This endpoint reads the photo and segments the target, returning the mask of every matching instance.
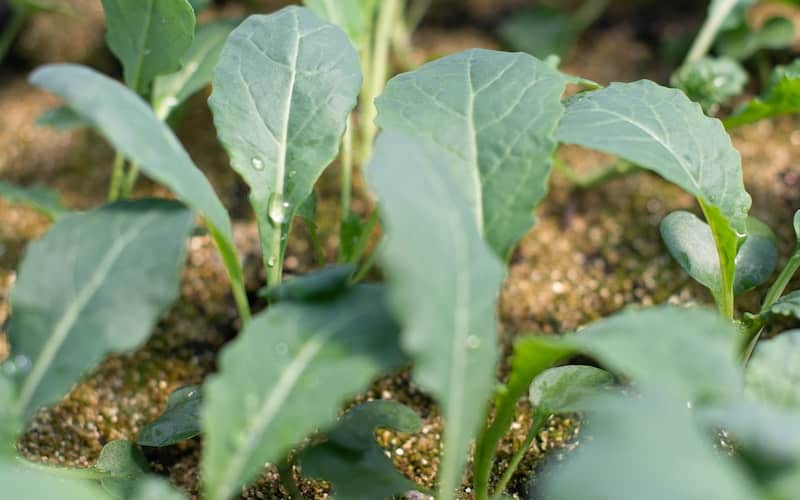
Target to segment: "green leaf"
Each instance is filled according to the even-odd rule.
[[[3,374],[4,369],[0,369],[0,461],[3,457],[15,455],[16,449],[16,442],[22,430],[22,426],[15,402],[16,394],[15,388],[13,382]]]
[[[348,411],[328,434],[324,443],[314,445],[302,451],[299,459],[304,475],[328,481],[333,487],[333,497],[351,500],[368,500],[398,496],[410,490],[420,490],[421,488],[401,474],[375,441],[374,432],[379,429],[391,429],[402,432],[417,432],[422,424],[415,412],[399,403],[389,400],[379,400],[362,404]]]
[[[166,120],[172,111],[194,94],[208,85],[212,77],[223,47],[227,38],[231,32],[239,23],[231,20],[222,20],[203,25],[197,28],[192,44],[182,58],[183,67],[175,73],[159,75],[154,79],[152,102],[155,113],[161,120]]]
[[[715,105],[725,104],[732,98],[741,94],[748,79],[747,74],[738,62],[733,59],[724,57],[718,58],[705,57],[695,62],[684,64],[672,75],[670,82],[672,86],[681,90],[692,100],[699,103],[704,110],[708,111]]]
[[[115,203],[87,212],[62,216],[44,237],[29,246],[11,293],[12,314],[8,328],[9,341],[16,359],[25,359],[24,368],[17,366],[15,377],[20,384],[18,404],[25,416],[30,417],[37,408],[60,399],[80,377],[108,353],[130,350],[140,345],[147,337],[158,318],[177,299],[181,273],[186,253],[186,240],[193,226],[193,215],[180,204],[162,199]]]
[[[690,500],[724,499],[729,500],[752,500],[760,497],[754,485],[728,460],[712,449],[709,437],[699,432],[683,399],[672,399],[659,394],[647,393],[636,398],[606,397],[595,401],[582,426],[582,433],[592,439],[582,439],[581,446],[545,478],[542,495],[549,500],[605,500],[609,499]]]
[[[591,396],[596,396],[601,390],[611,387],[615,381],[614,376],[604,370],[590,366],[570,365],[547,369],[534,379],[530,387],[529,398],[538,414],[557,414],[581,411],[586,400]]]
[[[312,191],[309,195],[298,208],[295,215],[301,218],[307,223],[315,224],[317,208],[317,199],[316,192],[312,190]]]
[[[790,317],[794,317],[800,319],[800,290],[796,290],[778,299],[767,311],[767,315],[778,315]]]
[[[159,447],[169,446],[194,437],[201,433],[199,417],[202,400],[199,386],[185,386],[174,391],[168,398],[166,409],[156,420],[146,425],[138,434],[137,443],[142,446]]]
[[[49,109],[42,114],[35,122],[37,126],[51,127],[60,132],[75,130],[84,128],[90,126],[81,116],[68,107],[64,106],[61,106]]]
[[[761,50],[768,49],[781,49],[790,47],[794,39],[795,31],[794,23],[789,19],[779,16],[768,19],[760,29],[754,29],[743,22],[733,29],[724,31],[719,34],[715,43],[715,47],[718,52],[725,56],[740,60],[748,59]]]
[[[138,480],[145,476],[149,470],[148,464],[140,449],[133,443],[123,440],[114,440],[104,446],[96,463],[92,469],[97,473],[102,486],[113,498],[125,499],[131,497],[138,487]]]
[[[793,470],[782,475],[774,479],[768,486],[768,494],[767,498],[770,500],[794,500],[796,497],[797,491],[800,491],[800,465]]]
[[[631,83],[615,83],[604,89],[577,95],[569,101],[565,117],[560,123],[557,135],[559,140],[614,154],[655,172],[697,197],[714,237],[722,273],[723,299],[720,308],[726,316],[733,313],[732,295],[735,259],[740,237],[746,234],[746,222],[751,200],[744,188],[740,156],[719,121],[703,115],[698,105],[690,101],[681,91],[664,88],[648,80]]]
[[[745,378],[748,396],[781,409],[800,411],[800,372],[798,368],[800,364],[800,330],[792,330],[781,334],[770,340],[760,342],[757,347],[747,367]]]
[[[729,129],[756,122],[765,119],[800,112],[800,60],[796,60],[788,66],[779,66],[774,69],[770,82],[764,94],[746,104],[735,113],[724,121],[725,126]]]
[[[27,187],[18,186],[7,182],[0,181],[0,197],[4,198],[11,203],[28,206],[40,212],[52,220],[54,220],[67,211],[62,204],[60,194],[56,191],[50,188],[39,185],[35,185]]]
[[[220,138],[231,159],[231,164],[250,187],[250,201],[257,216],[265,268],[280,268],[288,232],[295,212],[310,194],[321,173],[336,157],[349,113],[353,109],[362,82],[358,55],[343,32],[334,25],[321,21],[306,8],[288,7],[268,16],[251,16],[229,35],[215,72],[212,96],[209,101]]]
[[[681,399],[699,404],[734,399],[741,393],[743,383],[738,361],[739,335],[735,326],[712,311],[698,308],[682,308],[671,306],[661,306],[640,310],[628,310],[591,325],[565,339],[569,344],[595,359],[608,370],[631,379],[637,386],[654,389]]]
[[[230,219],[225,209],[207,179],[195,165],[171,130],[155,116],[151,108],[138,96],[117,82],[85,67],[66,65],[49,65],[35,71],[30,78],[30,82],[59,96],[66,104],[92,124],[114,147],[132,161],[137,163],[147,175],[168,187],[185,203],[205,217],[210,231],[219,250],[231,280],[235,293],[243,288],[243,277],[236,249],[234,245]]]
[[[533,209],[544,196],[556,144],[552,135],[563,113],[561,98],[565,88],[565,81],[558,71],[528,55],[475,49],[442,58],[409,73],[402,74],[390,80],[383,94],[376,102],[379,112],[377,123],[384,130],[402,132],[423,141],[440,152],[453,180],[467,199],[481,234],[500,257],[507,260],[513,247],[534,223]]]
[[[579,33],[578,29],[569,16],[558,10],[545,7],[532,7],[511,16],[500,25],[498,32],[500,38],[511,50],[524,52],[541,59],[553,54],[563,56],[575,41]]]
[[[186,496],[179,490],[173,486],[165,479],[150,475],[140,480],[137,484],[131,500],[185,500]]]
[[[88,481],[62,478],[44,471],[31,469],[24,466],[17,460],[10,458],[0,458],[0,482],[3,486],[3,492],[4,498],[34,500],[108,500],[109,496],[100,488]]]
[[[721,289],[719,266],[713,237],[709,226],[691,213],[683,211],[677,211],[671,213],[662,220],[660,227],[662,237],[672,256],[691,277],[711,290],[716,299]],[[748,236],[738,250],[735,261],[734,294],[738,295],[767,281],[776,267],[778,254],[776,238],[770,228],[755,218],[749,217],[747,223]]]
[[[342,28],[356,48],[362,48],[367,41],[373,22],[377,2],[366,0],[304,0],[303,4],[318,16]]]
[[[102,0],[105,13],[107,30],[106,41],[112,52],[122,63],[125,81],[128,87],[143,95],[147,95],[151,83],[156,76],[177,71],[181,66],[181,58],[191,46],[195,30],[195,15],[192,7],[187,0]]]
[[[286,302],[271,306],[266,312],[256,317],[221,354],[219,373],[211,377],[204,387],[204,401],[201,419],[205,440],[202,466],[206,495],[209,500],[228,500],[262,470],[265,462],[276,462],[315,429],[333,422],[342,403],[364,389],[371,380],[404,364],[406,360],[398,345],[398,328],[390,316],[383,288],[375,285],[356,286],[334,300],[309,304]]]
[[[287,301],[306,302],[324,300],[337,296],[349,285],[349,280],[356,270],[356,265],[345,264],[345,265],[330,266],[311,274],[288,279],[277,285],[263,289],[259,292],[260,296],[266,298],[271,302]]]
[[[454,159],[416,139],[397,133],[387,132],[378,137],[368,173],[368,181],[377,194],[386,225],[387,238],[381,260],[387,274],[392,304],[403,327],[403,345],[414,361],[414,379],[422,387],[434,395],[440,405],[446,424],[442,462],[439,469],[440,498],[451,498],[460,482],[470,442],[485,416],[484,403],[491,395],[495,382],[495,369],[498,359],[496,303],[504,272],[501,264],[479,234],[473,211],[450,167]]]
[[[198,13],[207,8],[211,4],[212,0],[189,0],[189,3],[192,7],[195,13]]]

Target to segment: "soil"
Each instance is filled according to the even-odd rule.
[[[658,222],[673,209],[697,210],[693,198],[654,175],[639,173],[586,190],[578,189],[558,172],[553,173],[549,198],[537,209],[538,223],[515,250],[500,300],[501,342],[507,356],[515,337],[529,332],[556,333],[571,331],[628,306],[645,306],[664,302],[710,304],[709,294],[680,270],[667,253],[658,234]],[[115,439],[134,439],[139,429],[160,414],[171,391],[186,384],[198,384],[215,369],[216,355],[240,328],[221,263],[208,236],[192,236],[179,301],[159,323],[149,341],[134,353],[110,356],[56,405],[38,413],[18,445],[21,452],[31,460],[86,467],[93,463],[105,443]],[[14,68],[3,67],[0,81],[0,179],[23,184],[43,183],[60,190],[69,208],[86,209],[104,202],[113,152],[91,131],[60,133],[34,126],[35,119],[57,101],[25,83],[24,71],[38,62],[60,60],[87,62],[115,72],[116,67],[102,47],[102,10],[97,18],[97,0],[69,0],[92,15],[72,32],[44,16],[33,19],[15,50]],[[776,230],[784,259],[795,243],[790,218],[800,204],[800,122],[791,118],[741,128],[732,136],[742,155],[746,185],[754,200],[752,213]],[[205,94],[191,99],[178,129],[179,136],[232,213],[237,244],[244,259],[247,287],[252,294],[265,282],[258,252],[257,232],[247,202],[247,188],[229,167],[227,158],[216,140]],[[603,83],[648,78],[663,81],[669,69],[658,65],[656,49],[640,37],[641,30],[619,15],[585,34],[566,60],[565,70]],[[432,488],[437,469],[442,423],[434,403],[413,385],[407,371],[377,381],[357,401],[390,397],[413,407],[423,419],[423,429],[415,435],[381,431],[376,436],[401,471],[420,484]],[[9,315],[8,294],[26,244],[45,233],[49,221],[31,210],[11,205],[0,199],[0,323]],[[415,38],[415,59],[424,60],[469,47],[499,47],[484,25],[454,26],[452,20],[424,26]],[[577,444],[579,422],[573,418],[552,420],[531,448],[512,482],[511,490],[524,499],[530,476],[545,455],[556,460]],[[194,439],[169,448],[145,450],[154,472],[163,474],[196,499],[199,491],[198,463],[203,440]],[[332,166],[318,185],[321,234],[330,260],[335,257],[337,245],[337,165]],[[302,273],[315,267],[304,228],[299,224],[291,236],[286,263],[286,274]],[[497,473],[502,472],[530,426],[530,408],[520,402],[518,416],[499,451]],[[601,154],[565,146],[560,156],[581,173],[604,165],[613,159]],[[257,482],[242,492],[242,498],[284,498],[275,468],[268,468]],[[493,3],[473,0],[466,4],[467,16],[491,18],[516,1]],[[326,484],[301,480],[301,489],[308,498],[326,498]],[[171,196],[167,190],[146,181],[139,183],[135,196]],[[763,290],[755,290],[738,301],[743,310],[753,310]],[[254,6],[230,2],[222,7],[226,14],[240,15]],[[366,196],[357,190],[353,208],[362,213],[370,209]],[[255,8],[263,10],[286,2],[254,1]],[[0,332],[0,360],[8,353]],[[471,497],[466,476],[463,498]]]

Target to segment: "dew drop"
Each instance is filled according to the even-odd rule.
[[[280,226],[285,220],[286,208],[288,208],[289,204],[284,202],[281,193],[275,192],[270,197],[268,205],[268,216],[273,225]]]
[[[478,349],[480,346],[481,342],[480,338],[474,335],[469,335],[466,339],[466,345],[467,349],[472,350]]]
[[[16,371],[18,376],[24,376],[28,374],[32,366],[32,362],[27,356],[23,355],[18,355],[14,357],[14,363],[16,367]]]
[[[254,169],[259,171],[264,169],[264,163],[261,159],[257,157],[253,157],[252,159],[251,157],[251,165]]]
[[[297,173],[296,170],[290,170],[288,174],[288,178],[292,178],[295,177],[296,173]]]
[[[276,264],[276,258],[274,257],[270,257],[267,262],[268,267],[274,267]]]
[[[145,54],[143,55],[149,55],[153,52],[152,51],[151,49],[145,49],[143,53]]]

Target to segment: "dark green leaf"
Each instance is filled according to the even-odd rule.
[[[559,125],[557,136],[559,140],[615,154],[657,173],[697,197],[713,234],[726,289],[722,295],[727,298],[732,291],[736,254],[740,238],[746,234],[746,222],[751,200],[744,188],[740,156],[719,121],[706,117],[696,103],[692,103],[681,91],[661,87],[648,80],[631,83],[615,83],[604,89],[577,95],[568,102],[566,115]],[[726,300],[725,308],[733,308]]]
[[[151,83],[156,76],[177,71],[181,66],[181,59],[191,45],[195,30],[195,19],[194,10],[187,0],[102,0],[105,13],[107,30],[106,38],[108,46],[122,64],[126,83],[128,87],[143,95],[147,94]]]
[[[186,249],[186,240],[193,225],[192,213],[177,203],[163,200],[142,200],[133,202],[119,202],[90,211],[63,216],[42,239],[31,244],[19,270],[18,278],[11,294],[12,316],[7,330],[15,359],[26,360],[24,369],[18,367],[15,377],[20,384],[18,405],[27,418],[39,407],[58,400],[84,374],[108,353],[130,350],[140,345],[148,336],[157,319],[176,300]]]
[[[160,447],[169,446],[196,436],[201,433],[199,417],[202,400],[199,386],[186,386],[176,390],[169,396],[164,413],[155,420],[144,427],[138,434],[137,443],[143,446]]]
[[[728,461],[712,449],[709,438],[699,432],[687,408],[685,399],[673,399],[659,395],[646,393],[637,398],[605,397],[594,402],[582,428],[582,434],[592,438],[582,440],[581,445],[561,466],[545,478],[544,497],[550,500],[594,500],[627,499],[668,500],[707,500],[711,499],[748,500],[759,498],[755,486]]]
[[[709,111],[714,105],[725,104],[732,98],[741,94],[748,79],[747,74],[738,62],[729,58],[718,58],[704,57],[698,61],[684,65],[673,74],[670,81],[671,85],[685,92],[690,99],[700,104],[704,110]]]
[[[767,498],[770,500],[795,500],[800,487],[800,465],[793,470],[783,474],[773,480],[768,486],[768,494]]]
[[[301,218],[307,223],[315,224],[317,207],[317,199],[316,192],[312,190],[308,197],[299,206],[295,215]]]
[[[800,411],[800,350],[800,330],[792,330],[781,334],[770,340],[760,342],[756,348],[746,370],[746,388],[749,395],[755,399],[782,409]]]
[[[538,414],[555,414],[581,411],[585,402],[590,396],[597,395],[602,389],[606,389],[613,385],[615,380],[614,376],[604,370],[589,366],[570,365],[547,369],[534,379],[530,387],[529,398]]]
[[[323,300],[339,295],[348,285],[350,279],[356,269],[356,265],[347,265],[330,266],[319,271],[306,275],[289,279],[278,285],[260,290],[259,295],[271,301],[290,301],[303,302]]]
[[[579,33],[577,28],[568,15],[557,10],[544,7],[532,7],[511,16],[500,25],[498,33],[501,40],[512,50],[525,52],[538,58],[542,59],[552,54],[563,56],[575,41]]]
[[[476,49],[448,56],[391,79],[383,95],[376,102],[379,112],[377,123],[383,130],[401,132],[419,139],[440,152],[454,182],[468,201],[480,233],[502,259],[507,259],[513,247],[534,223],[533,209],[544,196],[551,165],[551,157],[556,145],[553,132],[563,113],[561,98],[565,88],[565,80],[557,70],[526,54],[516,54]]]
[[[44,88],[62,98],[66,104],[92,124],[115,148],[140,166],[143,171],[155,180],[169,187],[182,200],[205,217],[235,289],[243,287],[243,279],[238,256],[233,241],[233,236],[229,216],[207,179],[194,164],[172,131],[155,116],[151,108],[139,97],[119,83],[88,68],[74,65],[50,65],[37,70],[30,78],[31,84]]]
[[[776,67],[765,92],[762,96],[754,99],[742,107],[733,115],[724,121],[725,126],[729,129],[756,122],[763,119],[800,112],[800,59],[789,65]]]
[[[56,191],[44,186],[36,185],[28,187],[24,187],[0,181],[0,197],[4,198],[12,203],[28,206],[42,213],[52,220],[54,220],[67,211],[61,203],[61,195]]]
[[[211,4],[212,0],[188,0],[193,9],[195,13],[199,13],[206,8]]]
[[[503,276],[503,266],[479,233],[473,209],[460,187],[452,167],[454,159],[416,139],[394,132],[384,132],[377,140],[367,179],[377,194],[386,225],[387,238],[381,260],[387,274],[392,303],[403,328],[403,345],[414,361],[414,380],[438,399],[446,424],[442,462],[439,470],[440,496],[450,498],[460,482],[470,442],[485,416],[484,402],[488,400],[495,384],[495,369],[498,358],[496,304]]]
[[[174,73],[157,76],[154,80],[152,102],[155,113],[161,120],[166,120],[172,111],[194,94],[207,86],[211,79],[226,40],[232,30],[238,25],[238,21],[223,20],[203,25],[198,28],[191,46],[182,58],[183,67]]]
[[[202,427],[205,438],[202,468],[204,476],[206,496],[209,500],[228,500],[261,471],[265,462],[276,462],[311,432],[334,421],[338,410],[344,401],[364,389],[371,380],[404,364],[406,360],[398,345],[398,328],[390,316],[383,288],[375,285],[362,285],[351,289],[335,300],[306,304],[287,302],[271,306],[265,313],[255,317],[240,335],[222,351],[219,363],[220,371],[207,382],[203,391]]]
[[[322,21],[305,8],[288,7],[268,16],[251,16],[232,32],[226,43],[215,72],[212,96],[209,101],[221,142],[228,152],[232,166],[244,179],[251,189],[250,200],[257,216],[265,267],[275,267],[282,259],[288,230],[298,206],[306,200],[320,174],[336,157],[349,113],[354,106],[362,82],[358,55],[344,33],[336,26]]]
[[[736,257],[736,270],[734,284],[734,294],[738,295],[754,288],[766,282],[774,271],[777,264],[778,253],[777,240],[772,230],[765,224],[753,217],[749,217],[747,223],[747,237],[740,247]]]
[[[99,479],[102,486],[113,498],[124,499],[131,497],[138,487],[137,482],[145,476],[149,470],[148,464],[140,449],[133,443],[123,440],[110,441],[104,446],[98,459],[93,468],[100,475]]]
[[[348,411],[328,434],[326,442],[314,445],[302,451],[299,459],[304,475],[330,482],[333,487],[333,497],[351,500],[368,500],[393,497],[411,490],[422,489],[397,471],[383,450],[375,441],[374,432],[378,429],[390,429],[402,432],[417,432],[421,424],[419,417],[410,409],[392,400],[366,402]]]
[[[59,107],[51,108],[44,112],[36,121],[36,125],[46,127],[51,127],[60,132],[81,129],[91,125],[69,107],[63,106]]]

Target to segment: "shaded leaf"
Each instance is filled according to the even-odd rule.
[[[373,23],[377,2],[368,0],[304,0],[303,4],[318,16],[342,28],[356,48],[361,48],[367,40]]]
[[[400,473],[375,440],[374,432],[379,429],[390,429],[402,432],[417,432],[422,424],[415,412],[399,403],[389,400],[380,400],[362,404],[348,411],[328,433],[326,442],[302,450],[299,459],[304,475],[328,481],[333,487],[333,498],[373,500],[392,497],[420,487]]]
[[[771,77],[767,88],[762,96],[754,99],[746,104],[735,113],[724,121],[725,126],[729,129],[752,123],[768,118],[800,112],[800,59],[789,65],[776,67]]]
[[[725,285],[722,296],[727,296],[732,291],[735,268],[735,259],[740,237],[746,234],[746,222],[751,200],[744,188],[740,156],[719,121],[706,117],[696,103],[692,103],[681,91],[661,87],[652,82],[644,80],[632,83],[615,83],[604,89],[577,95],[568,102],[566,114],[559,126],[557,136],[562,142],[571,143],[617,155],[655,172],[697,197],[714,238]]]
[[[108,500],[109,496],[99,487],[89,481],[62,478],[43,471],[30,469],[24,466],[15,459],[7,458],[0,458],[0,482],[3,486],[3,496],[12,499],[39,500]]]
[[[301,218],[307,223],[315,224],[317,207],[317,199],[316,192],[313,190],[297,209],[296,216]]]
[[[142,446],[159,447],[169,446],[194,437],[201,433],[199,418],[202,398],[199,386],[185,386],[174,391],[168,398],[166,409],[156,420],[146,425],[138,434],[137,443]]]
[[[387,238],[381,261],[387,274],[392,305],[403,327],[402,345],[414,360],[414,380],[437,398],[446,423],[442,461],[439,470],[440,497],[450,499],[460,482],[471,439],[477,431],[485,414],[484,403],[491,395],[495,382],[495,368],[498,358],[496,315],[495,307],[504,272],[501,263],[482,239],[476,224],[474,213],[449,166],[454,159],[415,139],[398,133],[384,132],[377,140],[367,178],[378,197],[386,228]]]
[[[563,112],[561,98],[567,83],[558,71],[529,55],[475,49],[448,56],[391,79],[382,96],[375,101],[379,112],[377,122],[383,130],[401,132],[421,140],[438,151],[452,178],[467,200],[480,233],[502,259],[507,259],[513,247],[534,223],[533,209],[544,196],[551,167],[551,157],[556,145],[552,135]]]
[[[765,314],[769,315],[779,315],[793,317],[800,319],[800,290],[796,290],[779,298],[768,310]]]
[[[740,60],[748,59],[760,50],[769,49],[779,49],[791,47],[795,33],[794,23],[788,18],[777,16],[769,19],[759,28],[752,28],[745,21],[733,29],[723,31],[719,34],[715,43],[715,47],[718,52],[725,56]]]
[[[130,498],[138,487],[138,482],[149,470],[148,464],[140,449],[133,443],[123,440],[114,440],[104,446],[96,463],[93,467],[93,471],[100,474],[99,478],[101,486],[114,498],[123,499]]]
[[[115,148],[140,167],[148,176],[170,188],[185,203],[205,217],[211,233],[218,248],[235,290],[243,288],[243,277],[233,237],[229,216],[207,179],[194,164],[172,131],[156,117],[150,107],[139,97],[117,82],[85,67],[65,64],[45,66],[35,71],[30,78],[30,82],[59,96],[66,104],[92,124]]]
[[[732,98],[741,94],[748,79],[747,74],[738,62],[730,58],[717,58],[705,57],[695,62],[684,64],[672,75],[670,82],[672,86],[681,90],[692,100],[699,103],[706,112],[716,105],[725,104]]]
[[[211,4],[212,0],[188,0],[193,9],[195,13],[198,13],[206,8]]]
[[[348,286],[351,277],[356,269],[356,265],[343,265],[331,266],[307,275],[291,278],[278,285],[263,289],[258,293],[262,297],[267,298],[270,302],[277,301],[294,301],[298,302],[315,301],[329,299],[338,295]]]
[[[4,198],[11,203],[28,206],[46,215],[49,219],[54,220],[67,211],[61,202],[61,195],[56,191],[47,187],[39,185],[24,187],[1,181],[0,182],[0,197]]]
[[[534,379],[530,387],[529,398],[538,414],[555,414],[581,411],[586,400],[591,396],[596,396],[600,391],[613,385],[615,381],[614,376],[604,370],[590,366],[570,365],[547,369]]]
[[[81,116],[68,107],[64,106],[52,108],[45,111],[36,121],[36,125],[46,127],[51,127],[60,132],[70,131],[84,128],[90,126]]]
[[[147,94],[151,83],[156,76],[171,73],[180,69],[182,57],[191,46],[195,30],[195,19],[194,10],[187,0],[102,0],[107,25],[106,38],[108,46],[123,65],[125,83],[130,88],[143,95]]]
[[[685,401],[647,392],[638,398],[606,397],[594,401],[582,427],[582,434],[592,438],[582,440],[581,446],[567,458],[565,463],[545,478],[544,497],[550,500],[605,500],[609,499],[690,500],[724,499],[729,500],[752,500],[759,497],[755,486],[728,461],[713,450],[708,437],[700,433],[691,417]]]
[[[224,349],[219,360],[220,372],[209,379],[203,389],[204,399],[201,421],[205,438],[202,468],[207,499],[226,500],[239,492],[240,487],[253,479],[263,468],[265,462],[276,462],[315,429],[333,422],[342,403],[364,389],[371,380],[404,364],[407,360],[398,347],[398,328],[389,314],[382,287],[374,285],[361,285],[344,292],[338,299],[310,304],[286,302],[275,305],[254,319],[236,339]]]
[[[176,72],[157,76],[154,81],[152,103],[155,114],[162,120],[166,120],[172,111],[194,94],[201,90],[209,84],[226,40],[232,30],[238,25],[238,21],[228,20],[221,20],[199,26],[196,32],[192,44],[182,58],[183,64],[182,68]]]
[[[288,7],[273,14],[251,16],[232,32],[225,45],[214,75],[213,92],[209,102],[221,142],[228,152],[232,166],[250,187],[250,201],[257,216],[265,268],[273,267],[282,260],[287,234],[297,207],[305,201],[321,173],[336,157],[349,113],[354,108],[361,83],[361,72],[357,54],[345,35],[338,27],[320,20],[306,8]]]
[[[774,338],[758,344],[746,370],[745,380],[748,395],[757,400],[781,409],[800,411],[800,350],[800,330],[792,330],[781,334]]]
[[[579,33],[578,28],[567,14],[547,7],[532,7],[512,15],[500,25],[498,32],[500,38],[511,50],[524,52],[541,59],[553,54],[563,56],[575,41]]]
[[[738,295],[754,288],[766,282],[774,271],[777,264],[778,253],[777,240],[772,230],[765,224],[753,217],[749,217],[747,223],[747,236],[738,251],[736,258],[736,270],[734,284],[734,294]]]
[[[193,214],[178,203],[162,200],[141,200],[133,202],[119,202],[87,212],[69,214],[62,217],[43,238],[31,244],[20,267],[17,280],[11,292],[12,315],[8,327],[9,340],[15,356],[26,358],[25,369],[19,369],[15,376],[19,384],[19,407],[27,418],[38,408],[60,399],[78,379],[108,353],[130,350],[140,345],[147,337],[156,321],[177,297],[181,273],[186,251],[186,240],[193,224]]]

